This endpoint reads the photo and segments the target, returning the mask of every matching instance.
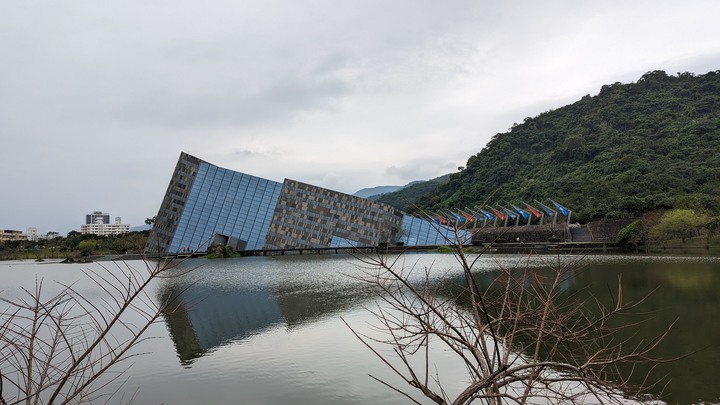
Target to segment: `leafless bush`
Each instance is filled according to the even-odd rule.
[[[158,302],[149,297],[148,285],[155,279],[181,275],[172,270],[179,262],[144,260],[145,268],[137,269],[125,262],[114,262],[97,270],[88,270],[84,272],[101,294],[100,299],[86,297],[75,285],[61,285],[60,291],[48,297],[44,290],[43,280],[37,280],[34,289],[24,289],[20,298],[12,299],[0,298],[4,308],[0,315],[0,404],[65,404],[108,400],[118,393],[108,387],[120,378],[130,365],[125,361],[139,354],[136,347],[147,338],[146,331],[164,313],[171,312],[181,291]],[[132,402],[132,398],[120,398],[121,402]]]
[[[562,283],[577,269],[577,260],[565,265],[559,259],[548,277],[541,277],[529,268],[519,272],[500,269],[493,284],[480,289],[472,270],[480,255],[467,254],[463,245],[454,243],[452,250],[464,274],[462,298],[439,294],[433,286],[430,268],[424,268],[423,281],[417,283],[417,269],[405,268],[399,258],[380,255],[359,257],[365,272],[360,278],[376,287],[380,300],[372,312],[378,321],[379,335],[359,332],[348,325],[355,335],[396,374],[411,387],[409,391],[384,379],[370,376],[419,404],[414,395],[420,394],[438,404],[465,404],[473,402],[491,404],[550,404],[627,403],[628,398],[648,400],[646,393],[658,383],[651,375],[653,365],[666,360],[653,357],[653,352],[673,325],[649,341],[644,341],[631,332],[645,316],[637,309],[642,300],[630,303],[624,300],[620,278],[616,290],[610,292],[612,303],[608,305],[595,298],[583,299],[562,293]],[[459,393],[446,389],[433,361],[433,354],[450,351],[465,369],[467,385]]]

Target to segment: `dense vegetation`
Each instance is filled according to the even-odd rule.
[[[114,236],[101,236],[81,233],[76,231],[70,231],[66,237],[59,236],[49,239],[42,239],[34,241],[10,241],[0,242],[0,260],[21,259],[75,258],[79,258],[97,254],[123,254],[131,252],[142,252],[150,231],[132,232]]]
[[[720,79],[720,71],[699,75],[684,72],[673,77],[660,70],[644,74],[636,83],[604,85],[597,96],[588,95],[573,104],[529,118],[506,133],[496,134],[483,150],[470,157],[465,168],[424,196],[414,200],[407,198],[393,204],[406,211],[411,202],[426,209],[471,207],[482,203],[497,190],[490,203],[497,201],[531,201],[535,199],[552,198],[573,209],[581,221],[610,217],[618,218],[635,217],[656,209],[683,208],[715,213],[720,212]],[[382,199],[390,203],[392,197],[388,195]]]
[[[697,238],[702,239],[705,245],[709,245],[711,240],[720,238],[720,216],[710,216],[704,213],[688,209],[675,209],[667,211],[654,211],[643,214],[641,218],[632,222],[619,231],[616,242],[628,246],[636,246],[649,244],[664,244],[671,240],[684,242],[688,239]]]
[[[396,207],[403,210],[407,210],[415,202],[433,192],[439,185],[448,181],[450,175],[444,175],[440,177],[426,181],[418,181],[411,183],[395,192],[384,194],[375,199],[379,201]]]

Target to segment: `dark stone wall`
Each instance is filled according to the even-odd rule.
[[[511,227],[491,227],[472,229],[474,243],[489,243],[494,242],[498,243],[509,242],[516,242],[519,237],[522,242],[531,243],[558,242],[564,241],[566,224],[547,225],[538,225]]]
[[[563,242],[567,225],[563,224],[559,224],[551,225],[537,225],[513,227],[502,227],[473,229],[474,234],[473,238],[473,242],[479,243],[502,242],[516,242],[518,237],[524,242],[534,243],[555,242]],[[635,219],[605,219],[588,223],[587,227],[592,237],[592,242],[615,242],[619,231]]]
[[[587,224],[587,226],[592,236],[594,242],[615,242],[619,231],[636,219],[605,219],[592,222]]]
[[[299,182],[294,180],[285,179],[279,198],[265,241],[265,249],[329,247],[334,236],[353,242],[357,246],[377,246],[380,242],[395,241],[400,230],[403,216],[400,211],[389,205]]]
[[[170,244],[176,231],[179,219],[182,214],[200,164],[205,162],[193,156],[182,152],[177,163],[149,236],[145,251],[152,254],[166,254]]]

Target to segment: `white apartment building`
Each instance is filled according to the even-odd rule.
[[[97,217],[93,223],[85,224],[81,225],[81,234],[93,234],[103,236],[117,235],[130,232],[130,224],[122,224],[121,217],[115,217],[115,223],[106,223],[101,217]]]
[[[30,227],[26,230],[25,234],[28,240],[33,241],[40,239],[38,235],[37,228],[35,227]]]
[[[43,234],[39,234],[36,227],[28,227],[24,235],[26,236],[28,241],[48,240],[60,236],[58,232],[50,232]]]

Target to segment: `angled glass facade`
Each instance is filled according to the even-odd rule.
[[[180,253],[205,251],[212,245],[219,244],[229,246],[238,251],[245,250],[376,246],[383,243],[403,242],[406,246],[447,244],[447,238],[454,239],[454,231],[450,228],[436,226],[427,220],[406,215],[389,205],[288,179],[281,183],[219,167],[182,152],[152,229],[145,251],[152,254]]]
[[[421,246],[446,245],[456,240],[454,228],[449,227],[433,223],[427,220],[407,215],[403,217],[401,234],[399,236],[399,241],[403,242],[406,246]],[[470,232],[463,230],[459,230],[460,236],[463,243],[467,244],[471,242],[472,236]]]
[[[278,199],[283,184],[269,180],[222,168],[204,162],[199,165],[197,174],[173,238],[168,248],[168,252],[204,251],[211,244],[220,240],[238,250],[252,250],[261,249],[264,245],[266,236]]]

